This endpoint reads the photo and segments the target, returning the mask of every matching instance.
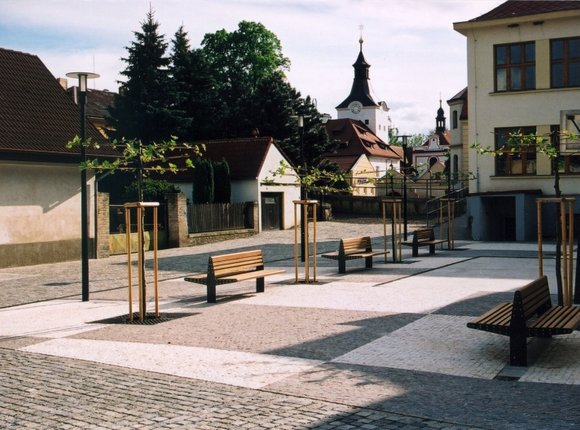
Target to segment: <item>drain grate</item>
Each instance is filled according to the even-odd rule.
[[[494,377],[494,380],[505,381],[519,381],[520,377],[518,376],[507,375],[503,375],[499,374]]]
[[[146,314],[142,322],[139,318],[139,313],[133,313],[133,319],[129,319],[129,314],[119,316],[91,322],[97,324],[117,324],[140,325],[154,325],[173,320],[190,316],[197,315],[197,313],[162,313],[157,317],[155,314],[151,313]]]

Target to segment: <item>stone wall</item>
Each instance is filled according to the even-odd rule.
[[[96,211],[96,258],[105,258],[110,255],[109,246],[110,229],[109,214],[109,194],[100,192],[97,194]]]

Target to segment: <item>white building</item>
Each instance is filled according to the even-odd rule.
[[[575,126],[580,123],[580,3],[573,1],[507,1],[484,15],[468,21],[455,23],[453,28],[467,38],[469,114],[467,144],[475,143],[498,150],[505,146],[508,134],[518,131],[528,134],[557,138],[564,129],[579,132]],[[470,182],[469,212],[472,218],[472,235],[475,240],[533,240],[537,235],[536,210],[536,197],[554,196],[554,175],[550,158],[536,150],[535,145],[497,157],[478,154],[473,148],[468,151],[468,169],[477,178]],[[560,187],[564,195],[577,197],[580,189],[580,156],[578,143],[556,142],[562,155]],[[549,213],[543,219],[548,220],[544,226],[545,232],[555,224]],[[577,213],[580,201],[576,198]]]
[[[359,41],[360,45],[360,50],[357,59],[353,65],[354,69],[354,78],[352,87],[349,96],[336,107],[338,119],[349,119],[358,120],[362,122],[371,129],[373,133],[385,142],[389,142],[389,118],[388,113],[389,109],[385,101],[376,102],[372,97],[369,85],[369,72],[370,64],[366,62],[362,49],[363,41],[362,36]]]

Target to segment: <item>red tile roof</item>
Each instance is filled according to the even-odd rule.
[[[469,21],[475,22],[524,16],[563,11],[580,9],[580,1],[564,0],[509,0],[490,11]]]
[[[326,124],[326,128],[328,135],[331,140],[338,140],[340,145],[335,154],[330,154],[334,157],[339,156],[359,156],[363,154],[370,156],[382,157],[392,159],[402,159],[402,149],[398,147],[386,143],[376,135],[361,121],[350,119],[330,119]]]
[[[231,178],[235,180],[246,179],[256,179],[261,172],[268,152],[272,145],[276,147],[286,159],[287,164],[292,165],[286,156],[275,142],[272,137],[257,137],[255,138],[223,139],[223,140],[202,141],[191,143],[200,146],[205,144],[206,150],[202,152],[202,157],[213,161],[218,162],[224,159],[228,162]],[[171,180],[186,181],[192,179],[193,173],[189,170],[179,172],[176,176],[170,178]]]
[[[86,113],[88,118],[105,119],[108,117],[108,108],[113,105],[115,93],[105,90],[88,89],[86,108]],[[76,101],[76,94],[79,87],[73,86],[66,89],[72,99]]]
[[[252,138],[217,140],[207,142],[203,142],[206,146],[206,152],[202,156],[214,161],[219,161],[223,158],[229,163],[231,179],[254,179],[258,177],[266,157],[268,151],[273,142],[272,137],[259,137]]]
[[[50,155],[62,157],[68,161],[77,161],[78,149],[69,150],[65,147],[67,143],[80,133],[80,111],[61,86],[38,57],[34,55],[0,48],[0,121],[0,152],[17,159],[27,159],[31,156],[43,156]],[[102,150],[87,150],[88,156],[105,155],[111,156],[116,155],[99,132],[87,121],[86,134],[101,144]]]

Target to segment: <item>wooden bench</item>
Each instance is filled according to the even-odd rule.
[[[411,246],[412,248],[412,256],[417,258],[418,254],[418,250],[420,246],[429,246],[429,253],[434,255],[435,251],[435,245],[443,243],[447,241],[443,239],[435,239],[434,232],[433,228],[427,228],[423,229],[419,229],[413,232],[413,237],[411,241],[405,241],[401,242],[402,245]]]
[[[343,239],[340,240],[338,251],[329,253],[322,254],[322,257],[335,260],[338,260],[339,273],[346,273],[346,261],[349,260],[365,258],[365,268],[372,268],[373,264],[372,257],[379,255],[384,255],[388,253],[388,251],[373,251],[372,249],[371,240],[369,236],[359,237]]]
[[[282,269],[265,269],[261,249],[213,256],[209,257],[207,273],[199,273],[186,276],[184,281],[207,285],[207,303],[216,303],[216,286],[220,284],[224,284],[256,279],[256,292],[264,292],[264,277],[278,274],[286,272]]]
[[[580,323],[580,307],[570,306],[552,306],[547,277],[543,276],[515,291],[513,303],[501,303],[479,317],[467,323],[467,327],[505,335],[510,337],[510,365],[515,366],[527,366],[527,337],[549,337],[556,335],[572,333]]]

